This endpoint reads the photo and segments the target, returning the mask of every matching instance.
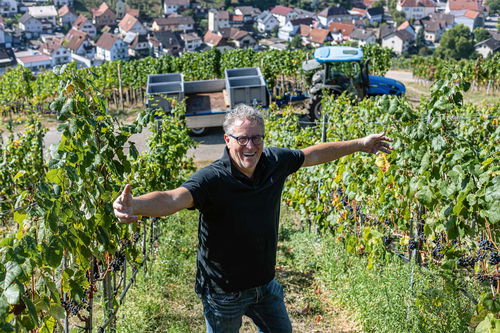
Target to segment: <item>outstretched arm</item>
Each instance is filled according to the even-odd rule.
[[[170,215],[182,209],[193,207],[194,203],[190,191],[183,187],[180,187],[173,190],[152,192],[138,197],[133,197],[131,193],[131,185],[127,184],[122,193],[115,201],[113,205],[115,216],[123,223],[131,223],[137,221],[139,216],[152,216],[157,217]]]
[[[347,141],[343,141],[322,143],[302,149],[305,155],[305,159],[302,167],[312,166],[332,161],[353,153],[358,152],[376,153],[380,151],[386,153],[390,153],[393,148],[389,144],[392,140],[384,135],[384,133],[380,133],[378,134],[374,134],[361,138]]]

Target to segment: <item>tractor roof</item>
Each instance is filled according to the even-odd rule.
[[[362,50],[359,48],[340,46],[330,46],[326,47],[320,47],[315,50],[314,55],[314,59],[320,63],[333,62],[339,62],[358,61],[362,60],[363,54]]]

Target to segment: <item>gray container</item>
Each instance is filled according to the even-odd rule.
[[[146,105],[151,108],[161,108],[168,112],[171,110],[171,106],[167,98],[173,98],[181,101],[184,97],[184,87],[182,74],[178,73],[171,73],[167,74],[149,75],[148,82],[146,91],[147,95],[147,101]]]
[[[247,68],[226,69],[225,72],[226,78],[242,77],[249,76],[262,76],[259,68],[255,67],[249,67]]]
[[[231,78],[226,78],[226,88],[229,98],[231,108],[234,108],[236,105],[241,103],[253,106],[256,105],[267,106],[266,86],[264,78],[260,75],[256,76],[239,76]]]
[[[181,73],[170,73],[168,74],[164,74],[148,75],[148,84],[164,83],[177,82],[182,82],[183,78]]]

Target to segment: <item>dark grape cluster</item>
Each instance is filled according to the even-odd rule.
[[[466,268],[471,267],[472,269],[477,261],[477,258],[470,256],[465,256],[460,258],[459,257],[457,264],[462,267]]]
[[[500,263],[500,258],[499,253],[498,251],[494,251],[490,253],[490,255],[489,264],[494,265],[496,265]]]
[[[110,264],[111,270],[112,272],[116,272],[120,271],[123,267],[123,264],[125,260],[125,255],[123,251],[117,251],[114,258]]]
[[[385,218],[383,222],[384,224],[390,227],[391,225],[392,227],[392,222],[389,218]]]
[[[417,237],[420,242],[425,243],[426,241],[426,237],[423,231],[419,231],[418,235]]]
[[[86,296],[84,296],[79,304],[76,301],[72,300],[67,301],[61,300],[61,304],[62,306],[69,315],[73,316],[77,315],[80,311],[81,309],[85,309],[90,312],[90,305]]]
[[[390,246],[390,244],[391,244],[393,240],[391,236],[383,236],[382,238],[383,242],[386,247]]]
[[[490,240],[486,239],[482,239],[479,244],[479,247],[483,250],[487,251],[489,250],[493,250],[493,244]]]
[[[445,247],[441,244],[436,244],[432,251],[432,257],[435,259],[440,259],[444,256],[443,255],[441,252],[444,248]]]
[[[409,241],[408,248],[410,251],[417,249],[417,241],[414,239],[412,237]]]
[[[135,244],[140,238],[140,234],[137,232],[133,234],[133,238],[132,239]]]

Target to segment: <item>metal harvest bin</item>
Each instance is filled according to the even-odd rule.
[[[184,97],[184,87],[182,74],[178,73],[170,73],[168,74],[164,74],[148,75],[148,80],[146,94],[147,92],[147,106],[151,108],[161,108],[168,112],[172,109],[167,99],[170,98],[174,98],[181,101]]]
[[[231,108],[234,108],[238,104],[244,103],[242,104],[252,105],[256,104],[264,106],[267,106],[266,89],[266,83],[258,67],[248,67],[250,68],[225,69],[226,81],[226,89],[229,99]]]

